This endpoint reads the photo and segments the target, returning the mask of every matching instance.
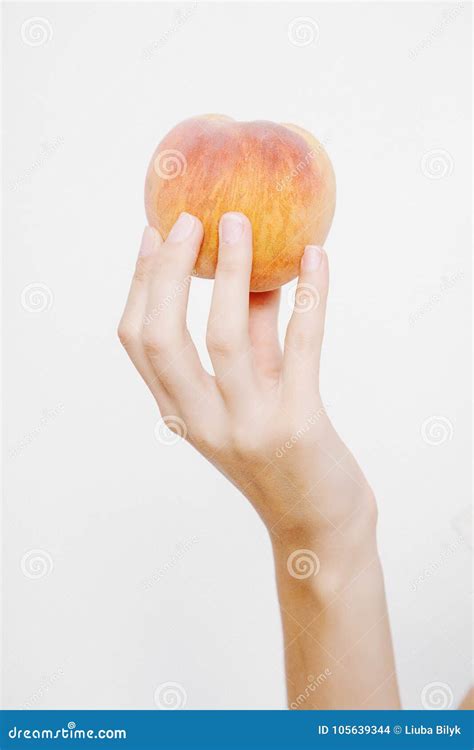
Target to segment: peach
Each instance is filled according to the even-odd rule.
[[[155,150],[148,169],[145,186],[145,203],[148,222],[165,237],[181,211],[186,211],[198,217],[204,225],[204,237],[194,273],[201,278],[213,278],[216,266],[218,243],[218,223],[223,212],[238,211],[243,213],[252,221],[254,243],[251,288],[254,292],[276,289],[297,276],[302,253],[306,244],[323,245],[330,227],[335,207],[335,177],[329,158],[321,144],[310,133],[292,124],[278,124],[267,121],[239,122],[220,115],[205,115],[184,120],[169,132]]]

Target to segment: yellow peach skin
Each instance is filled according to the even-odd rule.
[[[204,238],[195,269],[196,276],[213,279],[216,264],[218,243],[218,223],[222,214],[229,211],[243,212],[252,222],[254,241],[251,291],[268,291],[279,287],[297,276],[304,247],[309,244],[323,245],[329,231],[335,207],[335,176],[329,158],[321,144],[308,132],[292,124],[278,124],[266,121],[238,122],[221,115],[204,115],[183,121],[168,133],[155,150],[148,169],[145,186],[145,205],[148,222],[165,238],[180,213],[186,211],[198,217],[204,225]]]

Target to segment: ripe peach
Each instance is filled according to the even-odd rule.
[[[330,228],[335,206],[335,178],[331,163],[323,147],[310,133],[292,124],[278,124],[267,121],[239,122],[220,115],[205,115],[184,120],[168,133],[155,150],[148,169],[145,186],[145,205],[148,220],[165,238],[181,211],[186,211],[198,217],[204,225],[204,238],[195,269],[196,276],[214,278],[218,244],[218,221],[225,211],[243,212],[252,222],[254,243],[251,288],[254,292],[274,289],[291,280],[298,274],[300,259],[306,244],[323,244]]]

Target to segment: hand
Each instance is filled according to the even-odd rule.
[[[281,353],[277,330],[279,292],[248,293],[252,261],[252,227],[243,214],[229,213],[220,218],[218,258],[207,335],[207,344],[215,375],[205,372],[185,324],[190,281],[204,232],[198,218],[182,213],[164,243],[154,229],[146,227],[127,304],[119,328],[119,337],[155,397],[165,423],[182,435],[242,491],[255,507],[269,531],[272,540],[285,639],[289,706],[300,708],[397,708],[399,704],[382,577],[375,541],[376,510],[373,495],[357,463],[335,432],[325,411],[319,391],[319,369],[328,287],[328,259],[319,247],[304,248],[295,305]],[[320,675],[308,684],[309,676]]]
[[[146,227],[127,305],[119,327],[119,337],[156,399],[165,423],[173,430],[177,430],[248,497],[275,538],[282,538],[303,526],[311,532],[334,532],[337,528],[360,529],[362,521],[370,528],[375,521],[375,506],[370,488],[354,459],[338,437],[327,416],[319,391],[319,368],[328,286],[328,259],[322,248],[306,247],[302,260],[295,307],[287,330],[283,355],[278,341],[277,322],[280,291],[248,294],[252,259],[252,227],[243,214],[229,213],[221,217],[218,259],[206,341],[216,377],[211,376],[204,369],[185,325],[190,280],[203,236],[200,220],[188,214],[181,215],[164,243],[154,229]]]

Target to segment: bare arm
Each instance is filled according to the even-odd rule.
[[[319,368],[328,286],[328,260],[324,250],[309,245],[304,251],[295,302],[282,353],[277,334],[279,291],[248,295],[252,260],[252,228],[245,215],[232,213],[221,219],[219,252],[207,336],[214,377],[204,370],[185,324],[190,279],[202,240],[202,226],[197,218],[183,213],[164,243],[154,229],[146,228],[126,308],[119,327],[120,339],[157,401],[164,425],[181,434],[239,488],[254,506],[269,531],[273,546],[284,632],[289,706],[307,708],[398,708],[399,703],[382,576],[375,543],[375,500],[362,472],[330,422],[319,393]]]

